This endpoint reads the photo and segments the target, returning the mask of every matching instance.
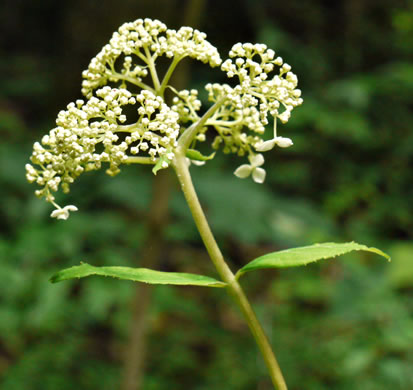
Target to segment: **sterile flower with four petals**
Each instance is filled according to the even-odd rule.
[[[248,158],[251,164],[244,164],[237,168],[234,173],[237,177],[242,178],[246,178],[251,175],[253,179],[256,183],[263,183],[265,179],[266,175],[266,171],[261,167],[264,163],[264,158],[261,153],[256,155],[250,155]]]

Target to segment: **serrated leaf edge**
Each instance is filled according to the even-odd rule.
[[[52,283],[56,283],[61,281],[73,279],[78,279],[94,275],[107,277],[144,283],[151,284],[171,285],[184,286],[215,287],[219,288],[226,287],[227,284],[208,276],[196,274],[173,272],[169,272],[153,270],[146,268],[136,268],[116,266],[95,267],[87,263],[81,262],[80,265],[64,269],[59,271],[50,277],[49,281]],[[185,283],[186,282],[179,283],[161,282],[157,281],[153,282],[146,280],[141,280],[125,277],[124,278],[110,273],[114,271],[123,271],[128,269],[149,271],[165,275],[168,274],[181,275],[200,276],[211,280],[211,284],[207,284]],[[79,269],[83,266],[82,275],[65,277],[65,273],[69,273],[75,269]]]
[[[352,242],[342,243],[344,245],[354,244],[358,246],[358,248],[354,248],[350,250],[344,250],[340,253],[334,255],[328,256],[324,256],[314,260],[310,260],[302,264],[294,265],[279,267],[274,266],[272,267],[264,267],[261,269],[278,268],[289,268],[299,266],[305,266],[311,263],[326,259],[334,258],[355,251],[366,251],[370,252],[375,253],[384,257],[390,262],[392,258],[384,252],[377,248],[373,247],[368,247],[365,245],[361,244],[351,241]],[[323,246],[327,247],[328,244],[336,246],[340,243],[316,243],[311,245],[300,247],[293,248],[289,248],[284,250],[273,252],[263,255],[251,261],[240,269],[235,275],[236,281],[243,275],[248,272],[254,271],[256,269],[248,269],[247,266],[249,266],[253,263],[275,253],[280,253],[289,251],[295,249],[300,249],[305,250],[305,248],[309,248],[319,246]]]

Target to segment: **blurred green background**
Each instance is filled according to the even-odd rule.
[[[33,143],[52,128],[58,111],[80,96],[81,73],[119,25],[138,18],[158,18],[174,29],[192,18],[224,57],[234,42],[263,42],[286,60],[298,76],[305,103],[294,111],[289,124],[279,127],[279,134],[293,139],[295,147],[266,154],[267,181],[263,186],[235,178],[231,172],[244,161],[221,153],[204,167],[193,167],[194,181],[219,243],[234,270],[265,252],[324,241],[355,241],[386,250],[394,260],[390,264],[371,254],[359,254],[302,268],[249,273],[242,282],[272,342],[291,390],[369,390],[377,389],[408,390],[413,388],[413,128],[413,1],[353,0],[330,2],[318,0],[166,1],[106,0],[39,1],[3,0],[0,7],[0,290],[0,389],[5,390],[120,389],[132,331],[131,312],[141,303],[134,283],[95,278],[52,285],[47,280],[56,270],[86,261],[95,265],[140,265],[143,253],[157,252],[156,269],[202,273],[215,276],[174,178],[169,178],[168,225],[151,231],[147,213],[153,193],[153,177],[147,167],[130,166],[113,180],[102,171],[83,175],[62,203],[80,207],[67,222],[49,219],[51,208],[32,194],[36,187],[25,182],[24,171]],[[155,287],[151,292],[143,389],[239,390],[272,389],[265,368],[241,316],[221,289]],[[183,76],[188,85],[201,89],[205,83],[224,80],[220,72],[196,63]]]

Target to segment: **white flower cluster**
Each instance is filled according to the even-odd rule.
[[[126,118],[122,113],[122,106],[136,103],[135,99],[130,92],[124,89],[112,89],[108,86],[97,91],[98,97],[93,97],[86,103],[82,100],[78,100],[74,103],[70,103],[65,110],[60,111],[56,121],[57,127],[51,130],[48,135],[43,136],[41,143],[35,142],[31,161],[42,168],[39,172],[29,165],[27,167],[27,177],[30,182],[35,182],[45,188],[37,191],[37,195],[46,196],[49,201],[55,200],[49,190],[56,191],[60,184],[66,193],[69,189],[69,184],[85,170],[99,169],[102,161],[110,162],[112,168],[120,164],[125,158],[126,144],[114,144],[119,138],[115,133],[119,123],[125,122]],[[96,147],[98,143],[103,143],[105,149],[100,153],[96,153]]]
[[[135,97],[127,89],[113,89],[107,86],[96,92],[97,97],[93,97],[85,104],[83,100],[79,100],[67,106],[67,110],[59,112],[56,122],[57,126],[42,138],[42,143],[35,142],[31,162],[41,167],[37,169],[30,164],[26,165],[27,178],[29,182],[35,182],[44,188],[36,191],[36,195],[45,198],[59,209],[51,216],[67,215],[57,211],[62,209],[55,203],[53,193],[61,186],[64,192],[68,192],[70,184],[84,171],[99,169],[103,161],[109,163],[109,168],[106,172],[112,176],[118,173],[120,164],[127,162],[129,153],[135,155],[142,151],[147,153],[153,161],[162,156],[166,156],[166,160],[170,161],[173,157],[172,148],[176,146],[176,140],[179,134],[178,114],[170,109],[164,102],[162,98],[149,91],[143,91]],[[139,105],[137,110],[139,117],[138,121],[132,125],[122,126],[127,117],[122,113],[122,107],[128,105]],[[103,144],[103,151],[97,153],[96,148],[98,144]],[[122,141],[118,133],[128,133]]]
[[[180,132],[179,119],[179,115],[163,102],[163,99],[146,90],[142,90],[136,99],[140,104],[138,111],[139,119],[134,126],[139,130],[134,132],[129,136],[125,140],[128,145],[134,142],[138,142],[130,150],[133,155],[137,154],[141,151],[147,152],[151,159],[155,162],[157,158],[165,156],[162,168],[167,168],[174,155],[173,150],[177,145],[177,139]]]
[[[132,68],[132,54],[138,56],[141,60],[145,59],[145,52],[142,53],[142,49],[146,47],[148,51],[153,46],[158,44],[158,36],[167,30],[167,26],[158,20],[144,19],[146,20],[139,19],[134,22],[126,23],[119,27],[118,31],[113,34],[111,39],[91,61],[87,69],[82,74],[84,79],[82,83],[82,93],[88,98],[92,96],[93,90],[100,86],[105,85],[109,81],[115,82],[128,77],[137,82],[142,81],[142,77],[147,76],[146,62],[143,66],[137,65]],[[121,73],[116,72],[115,65],[116,60],[123,54],[126,56],[123,63]]]
[[[196,122],[200,118],[197,112],[201,109],[201,102],[198,98],[198,92],[195,88],[191,90],[174,91],[176,95],[173,99],[172,111],[173,110],[178,113],[181,122],[185,123],[189,121],[192,122]]]
[[[166,25],[157,20],[145,19],[139,19],[133,22],[123,24],[113,35],[109,42],[90,63],[88,69],[83,72],[82,93],[87,97],[91,97],[94,89],[106,84],[108,81],[115,82],[119,81],[139,84],[148,73],[148,68],[157,56],[164,55],[170,58],[175,57],[178,61],[188,56],[208,64],[212,67],[220,65],[222,61],[216,48],[206,40],[206,34],[188,27],[181,27],[178,31],[167,29]],[[115,62],[121,55],[125,55],[121,71],[117,72]],[[133,65],[134,60],[140,61],[141,65]]]
[[[255,151],[262,152],[270,150],[276,145],[280,147],[288,147],[292,145],[292,141],[288,138],[280,137],[276,135],[276,125],[277,117],[283,123],[288,122],[292,110],[303,102],[300,89],[296,89],[298,81],[296,75],[291,72],[291,67],[279,57],[275,58],[275,52],[263,44],[239,43],[233,46],[229,54],[230,58],[225,61],[221,66],[229,78],[237,77],[239,82],[234,88],[226,84],[207,84],[206,88],[209,94],[209,100],[215,102],[225,98],[225,102],[208,124],[214,126],[218,133],[213,144],[213,148],[223,147],[224,152],[241,155],[248,154],[250,160],[259,158],[261,163],[261,155],[256,155]],[[263,141],[262,136],[268,123],[268,114],[274,117],[274,134],[271,140]],[[248,177],[241,172],[247,172],[246,164],[242,170],[236,170],[235,174],[241,178]],[[271,77],[275,67],[279,67],[278,74]],[[260,177],[265,177],[259,169],[251,172],[261,172]],[[249,129],[252,133],[245,133],[244,128]]]
[[[291,72],[291,66],[283,62],[281,57],[274,58],[276,53],[263,44],[239,43],[233,46],[229,54],[230,58],[222,64],[221,69],[227,72],[227,77],[232,77],[237,76],[239,80],[239,85],[235,88],[235,92],[242,95],[244,99],[248,99],[253,107],[258,107],[261,121],[265,126],[268,122],[267,117],[269,112],[274,117],[278,117],[283,124],[287,122],[294,107],[302,104],[301,91],[296,89],[298,81],[297,76]],[[269,78],[269,74],[274,71],[275,66],[280,67],[279,74]],[[280,104],[285,108],[281,113],[279,110]]]
[[[268,151],[275,146],[288,147],[292,145],[292,140],[276,135],[277,118],[286,123],[293,109],[302,103],[301,92],[297,87],[297,77],[291,72],[291,68],[264,45],[246,43],[233,45],[228,58],[220,67],[230,78],[238,78],[234,87],[227,84],[206,84],[209,100],[215,103],[203,116],[199,114],[201,107],[197,89],[176,91],[168,82],[178,62],[187,56],[216,67],[222,62],[217,49],[206,40],[206,34],[186,26],[174,31],[158,20],[140,19],[133,22],[123,24],[91,62],[83,73],[82,92],[89,100],[78,100],[59,113],[56,122],[57,126],[35,144],[30,164],[26,165],[27,179],[43,187],[35,193],[55,205],[52,218],[67,219],[71,211],[77,211],[76,206],[71,205],[61,208],[55,201],[54,193],[60,188],[65,192],[69,192],[70,184],[85,171],[100,169],[103,163],[110,165],[106,172],[113,177],[119,172],[119,166],[124,163],[145,163],[154,165],[153,172],[168,167],[174,159],[179,136],[185,132],[182,144],[193,148],[197,141],[206,141],[206,130],[213,127],[217,134],[212,145],[214,149],[222,148],[224,152],[248,156],[249,164],[243,164],[234,173],[240,178],[251,176],[257,183],[263,183],[266,174],[263,168],[264,158],[260,152]],[[155,62],[160,55],[172,59],[162,81],[158,77]],[[263,136],[269,115],[274,116],[274,134],[272,139],[264,141]],[[175,94],[170,108],[163,100],[167,88]],[[197,157],[196,152],[191,161],[196,165],[204,163],[205,156]],[[126,105],[133,106],[127,112],[135,112],[129,120],[124,109]],[[128,91],[127,85],[134,86]]]
[[[215,102],[224,99],[224,103],[211,119],[207,121],[207,125],[213,126],[216,129],[217,133],[212,145],[214,149],[222,148],[225,153],[234,153],[241,156],[254,154],[254,148],[258,151],[258,146],[264,143],[262,136],[265,131],[265,126],[261,120],[259,111],[250,103],[255,103],[250,94],[238,95],[235,91],[235,89],[226,84],[218,84],[207,84],[206,88],[209,93],[209,100]]]
[[[166,30],[167,38],[159,37],[160,47],[159,45],[160,54],[165,54],[169,57],[175,56],[179,58],[190,57],[209,64],[212,68],[220,65],[222,61],[216,48],[206,40],[206,34],[190,27],[181,27],[178,31],[172,30]],[[155,50],[159,48],[155,45],[152,49]]]

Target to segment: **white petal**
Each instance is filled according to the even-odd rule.
[[[68,219],[70,210],[71,211],[76,211],[78,210],[76,206],[72,205],[69,205],[55,210],[51,213],[51,217],[64,220]]]
[[[256,154],[258,155],[250,156],[249,155],[249,159],[253,168],[260,166],[264,164],[264,158],[262,154]]]
[[[206,161],[195,160],[191,160],[192,164],[197,165],[195,166],[200,166],[205,165]]]
[[[61,212],[60,209],[55,209],[55,211],[54,209],[50,215],[53,219],[54,218],[57,217],[60,213]]]
[[[282,148],[286,148],[292,146],[293,144],[292,140],[290,138],[280,137],[276,137],[274,140],[278,146]]]
[[[69,206],[65,206],[64,209],[68,211],[78,211],[78,208],[76,206],[72,205],[67,205]]]
[[[252,173],[253,180],[257,183],[263,183],[265,180],[266,175],[266,171],[262,168],[257,167],[257,168],[254,169]]]
[[[243,164],[235,170],[234,174],[238,177],[241,178],[245,178],[249,176],[251,174],[252,168],[251,166],[247,164]]]
[[[278,115],[278,117],[281,121],[283,123],[287,123],[290,117],[291,116],[290,111],[287,110],[282,113],[283,114]]]
[[[265,141],[259,144],[255,148],[257,151],[262,152],[268,151],[274,148],[275,144],[277,143],[275,138],[271,140]]]
[[[57,209],[53,211],[50,216],[53,218],[61,219],[66,220],[69,216],[69,212],[67,210],[61,209]]]

